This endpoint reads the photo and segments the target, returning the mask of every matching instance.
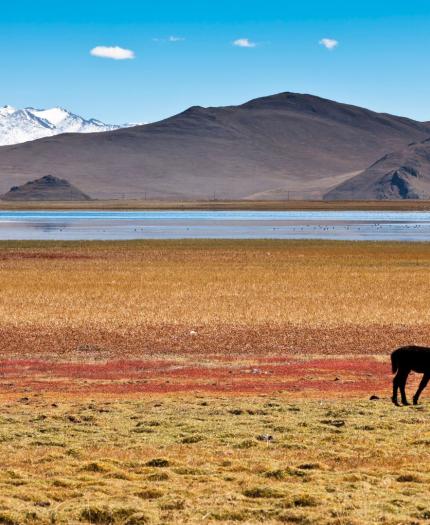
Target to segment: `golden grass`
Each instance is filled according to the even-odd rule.
[[[266,396],[241,399],[201,397],[148,398],[137,401],[84,400],[73,402],[62,399],[35,397],[3,403],[0,425],[0,452],[2,459],[0,478],[0,524],[76,524],[80,523],[121,524],[163,523],[188,524],[223,523],[288,523],[332,525],[409,524],[427,523],[430,516],[428,492],[430,462],[429,455],[428,407],[396,409],[386,401],[347,402],[291,401],[284,397]]]
[[[346,354],[387,353],[395,346],[412,342],[427,344],[430,337],[430,244],[317,242],[313,241],[137,241],[130,242],[44,243],[30,242],[0,243],[0,330],[3,343],[0,354],[26,357],[57,354],[69,359],[77,348],[99,347],[105,357],[114,358],[172,353],[227,354],[231,357],[241,353],[260,355],[294,353]]]
[[[183,241],[161,242],[143,241],[127,243],[106,243],[2,244],[0,261],[1,317],[3,323],[19,327],[36,324],[47,326],[98,327],[121,329],[143,325],[181,324],[192,325],[232,324],[251,326],[268,323],[273,325],[326,326],[383,324],[409,326],[430,323],[430,244],[252,241]]]

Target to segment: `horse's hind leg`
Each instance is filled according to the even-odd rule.
[[[430,379],[430,373],[424,373],[423,377],[415,394],[413,398],[413,402],[415,406],[416,405],[422,392],[427,385]]]
[[[398,372],[393,379],[393,394],[392,401],[396,406],[400,406],[398,400],[397,393],[400,388],[402,403],[407,404],[405,392],[405,387],[406,381],[410,370],[399,368]]]
[[[398,402],[398,397],[397,397],[399,386],[399,372],[398,372],[393,379],[393,392],[392,401],[396,406],[400,406]]]

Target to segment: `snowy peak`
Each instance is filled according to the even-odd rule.
[[[47,109],[38,109],[32,108],[18,109],[7,105],[0,108],[0,146],[9,145],[30,141],[49,136],[65,133],[88,133],[109,131],[123,127],[128,127],[131,125],[116,125],[106,124],[98,120],[92,118],[87,120],[60,107],[55,107]]]
[[[64,109],[59,107],[53,107],[55,108],[41,110],[32,108],[26,108],[28,111],[39,118],[46,120],[55,126],[59,126],[65,120],[73,114]]]
[[[0,116],[4,116],[9,115],[15,112],[17,110],[13,107],[8,105],[4,105],[6,106],[0,107]]]
[[[101,131],[110,131],[124,126],[106,124],[98,120],[92,118],[87,120],[60,107],[56,107],[48,109],[41,109],[27,108],[26,110],[34,116],[48,123],[56,129],[58,133],[68,133],[72,132],[79,133],[87,133]]]

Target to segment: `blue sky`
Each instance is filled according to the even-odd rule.
[[[92,116],[108,122],[154,121],[176,113],[192,105],[220,105],[237,104],[256,97],[284,91],[304,92],[422,120],[430,120],[430,4],[429,0],[390,1],[288,1],[197,0],[187,1],[106,0],[44,1],[16,0],[0,7],[0,105],[45,107],[60,105],[86,117]],[[135,58],[115,60],[89,54],[96,46],[119,47],[133,53]],[[329,38],[339,43],[330,50],[319,42]]]

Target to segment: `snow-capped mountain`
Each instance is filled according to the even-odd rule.
[[[108,131],[125,127],[129,127],[134,124],[114,125],[107,124],[95,119],[91,119],[87,120],[64,109],[59,107],[55,107],[50,109],[36,109],[32,108],[18,109],[11,106],[0,107],[0,145],[8,145],[20,143],[58,134],[71,132],[76,133],[87,133]]]

